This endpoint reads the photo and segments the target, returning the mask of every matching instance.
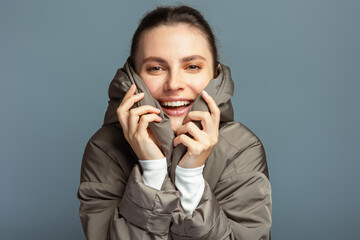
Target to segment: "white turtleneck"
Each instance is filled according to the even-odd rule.
[[[200,201],[204,191],[205,184],[204,179],[202,174],[203,172],[204,165],[197,168],[184,168],[177,166],[175,170],[175,187],[179,190],[180,194],[180,202],[186,213],[192,214],[198,205]],[[143,170],[143,174],[142,177],[146,185],[154,188],[160,190],[165,178],[167,174],[167,164],[166,157],[162,159],[152,160],[139,160],[141,166]]]

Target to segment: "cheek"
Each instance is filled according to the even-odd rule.
[[[203,89],[207,86],[211,78],[208,76],[204,76],[204,77],[196,79],[193,79],[190,84],[191,87],[193,91],[197,93],[198,94],[200,94]]]
[[[206,85],[198,83],[193,84],[195,83],[193,83],[191,86],[192,90],[197,94],[200,94],[202,90],[206,87]]]
[[[143,79],[143,80],[149,91],[152,96],[154,97],[161,92],[162,87],[162,83],[157,78],[154,82],[154,79],[146,80],[148,79]]]

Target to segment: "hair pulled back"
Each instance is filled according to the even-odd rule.
[[[135,65],[135,57],[139,42],[143,32],[152,29],[161,25],[173,25],[181,23],[189,25],[198,29],[203,33],[209,44],[213,59],[214,69],[215,73],[217,68],[218,62],[218,55],[215,37],[209,24],[198,10],[188,6],[183,5],[181,6],[176,6],[170,7],[160,6],[153,10],[145,14],[141,20],[138,27],[135,32],[132,39],[130,54],[130,61],[133,66]]]

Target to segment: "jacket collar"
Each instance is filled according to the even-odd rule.
[[[136,107],[143,105],[150,105],[160,109],[161,111],[161,107],[158,101],[152,97],[147,87],[140,77],[135,71],[131,65],[128,58],[122,69],[118,69],[110,85],[108,92],[109,98],[108,107],[106,112],[103,126],[113,124],[119,124],[116,111],[125,94],[133,83],[137,86],[137,92],[144,92],[144,98],[133,106]],[[233,108],[230,100],[233,94],[234,86],[231,77],[230,69],[226,66],[220,63],[219,73],[217,77],[211,80],[204,90],[211,95],[219,107],[221,113],[220,120],[220,124],[226,122],[233,121]],[[173,145],[173,140],[175,136],[172,131],[169,117],[162,111],[159,114],[163,120],[159,123],[155,122],[150,123],[149,126],[156,139],[158,140],[160,147],[167,159],[169,168],[171,165],[170,172],[171,178],[174,179],[175,168],[178,162],[185,153],[187,148],[182,145],[178,145],[175,149]],[[195,100],[190,111],[209,111],[206,103],[202,98],[200,94]]]

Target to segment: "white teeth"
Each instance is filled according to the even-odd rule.
[[[162,102],[162,105],[165,106],[177,107],[186,105],[190,104],[190,101],[174,101],[170,102]]]

